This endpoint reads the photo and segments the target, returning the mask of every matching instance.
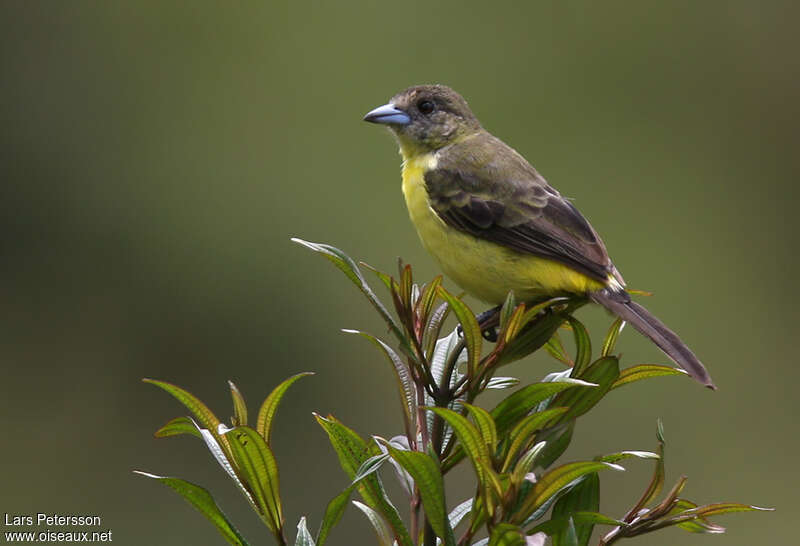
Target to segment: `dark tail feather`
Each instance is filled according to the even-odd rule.
[[[679,337],[642,306],[632,301],[626,292],[614,292],[607,289],[590,294],[592,299],[619,317],[628,322],[637,330],[652,341],[657,346],[681,368],[698,381],[711,389],[716,390],[714,383],[703,365],[690,349],[681,341]]]

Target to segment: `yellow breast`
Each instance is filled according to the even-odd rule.
[[[402,188],[411,219],[425,248],[434,256],[445,274],[468,293],[488,303],[499,304],[504,301],[509,290],[513,290],[517,298],[523,300],[566,293],[584,293],[602,288],[602,284],[558,262],[514,251],[500,245],[465,234],[445,224],[431,208],[424,180],[424,173],[436,167],[437,161],[434,152],[406,159],[403,164]]]

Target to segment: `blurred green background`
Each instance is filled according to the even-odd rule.
[[[392,272],[397,255],[414,264],[420,279],[438,273],[409,223],[401,194],[396,146],[384,130],[360,122],[363,114],[409,84],[445,82],[464,94],[485,126],[521,152],[593,222],[630,285],[657,293],[646,305],[680,333],[706,363],[720,388],[715,394],[679,377],[652,381],[617,391],[579,425],[569,459],[624,449],[653,449],[656,418],[666,423],[668,481],[689,475],[686,496],[698,502],[729,500],[778,507],[777,513],[723,517],[730,534],[720,539],[669,530],[634,542],[648,545],[789,543],[795,540],[797,424],[797,198],[800,67],[797,2],[537,2],[510,4],[480,2],[322,3],[3,2],[0,6],[0,250],[0,338],[2,345],[0,511],[99,514],[119,544],[223,544],[216,532],[177,495],[130,472],[135,469],[180,476],[208,486],[232,519],[255,544],[271,540],[200,443],[192,438],[154,440],[151,432],[182,410],[169,396],[139,381],[147,375],[185,385],[225,418],[231,413],[226,379],[234,379],[254,407],[284,377],[308,369],[318,374],[294,386],[277,417],[275,440],[289,529],[305,513],[316,530],[325,505],[347,482],[311,412],[332,413],[365,435],[399,433],[397,398],[388,367],[366,342],[338,333],[343,326],[384,333],[381,322],[350,284],[326,262],[288,241],[291,236],[329,242],[378,267]],[[618,517],[637,498],[652,466],[634,460],[625,474],[604,476],[603,511]],[[362,515],[349,509],[331,544],[372,544],[373,533]],[[620,341],[625,364],[665,361],[663,355],[628,329]],[[555,368],[552,360],[535,356],[508,371],[530,381]],[[580,312],[598,339],[611,321],[601,310]],[[451,493],[450,504],[462,501],[463,487]]]

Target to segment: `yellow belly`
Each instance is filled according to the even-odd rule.
[[[468,293],[488,303],[501,304],[511,289],[519,300],[528,300],[545,296],[567,293],[584,293],[604,288],[601,283],[554,261],[514,251],[500,245],[465,234],[445,224],[430,207],[423,174],[428,169],[435,168],[437,158],[432,154],[426,154],[405,161],[403,166],[402,187],[411,219],[425,248],[432,254],[445,274]]]

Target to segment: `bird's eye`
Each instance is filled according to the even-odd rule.
[[[435,109],[435,105],[432,101],[428,100],[421,100],[417,105],[419,111],[424,115],[428,115],[432,113]]]

